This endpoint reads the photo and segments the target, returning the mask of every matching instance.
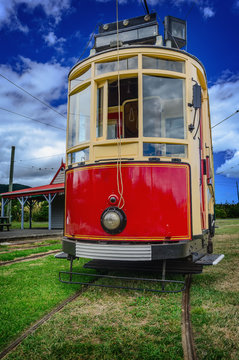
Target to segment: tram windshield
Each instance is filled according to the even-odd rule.
[[[114,139],[120,137],[127,138],[138,137],[138,78],[128,78],[126,79],[120,79],[120,92],[118,92],[118,81],[113,81],[108,83],[108,111],[107,134],[107,139]],[[120,106],[118,105],[120,102]]]
[[[185,139],[184,92],[184,83],[182,79],[170,78],[153,76],[143,75],[143,133],[145,137],[153,137],[174,138]]]

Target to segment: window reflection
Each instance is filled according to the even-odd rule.
[[[84,81],[90,78],[91,76],[91,68],[88,69],[88,70],[84,72],[77,78],[70,81],[70,90],[72,90],[75,86],[79,85]]]
[[[158,58],[146,56],[143,56],[143,68],[146,69],[155,69],[173,71],[183,73],[185,72],[184,67],[184,62],[180,61],[176,61]]]
[[[96,75],[105,74],[103,73],[112,72],[118,71],[118,61],[116,60],[114,61],[102,63],[96,63]],[[119,60],[119,70],[124,70],[137,69],[138,65],[138,57],[136,56],[134,57],[133,57],[126,59]]]
[[[184,80],[180,79],[143,75],[143,135],[146,137],[155,137],[178,138],[182,139],[185,138],[184,104]]]
[[[143,146],[143,155],[146,156],[158,156],[177,157],[187,157],[187,147],[186,145],[176,144],[164,144],[144,143]]]
[[[120,108],[118,105],[118,81],[109,82],[108,87],[108,111],[107,134],[107,139],[114,139],[120,137],[127,138],[138,137],[138,78],[120,79]]]
[[[76,145],[84,141],[88,141],[90,138],[90,93],[91,87],[89,86],[80,92],[70,96],[70,109],[69,116],[68,139],[68,148]]]
[[[80,151],[68,154],[68,165],[75,163],[79,163],[82,162],[89,160],[89,147],[86,148]]]

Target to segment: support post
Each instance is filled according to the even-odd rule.
[[[56,192],[52,197],[52,195],[50,192],[47,197],[44,193],[44,196],[46,200],[47,201],[49,206],[48,211],[48,230],[51,230],[51,224],[52,210],[51,205],[56,195]]]
[[[9,200],[8,198],[3,198],[2,196],[2,203],[1,212],[1,216],[4,217],[5,215],[5,211],[4,207],[8,204]]]
[[[32,227],[32,201],[33,200],[29,199],[29,229],[33,228]]]
[[[48,216],[48,229],[51,230],[51,224],[52,210],[51,212],[52,208],[51,210],[52,195],[50,193],[49,195],[49,200],[48,205],[49,203]]]
[[[15,146],[12,146],[11,151],[11,160],[10,165],[9,182],[9,186],[8,190],[10,193],[13,189],[13,178],[14,166],[15,150]],[[10,200],[8,206],[8,214],[10,223],[11,223],[12,217],[11,212],[12,204],[12,200]]]
[[[5,200],[2,196],[2,203],[1,212],[1,216],[4,217],[4,211],[5,201],[3,200]]]
[[[20,197],[22,198],[17,198],[21,205],[21,228],[23,231],[24,227],[24,208],[25,202],[26,202],[28,198]]]

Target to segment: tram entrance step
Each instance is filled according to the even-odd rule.
[[[153,261],[149,262],[139,261],[135,262],[135,261],[129,262],[131,261],[121,261],[99,260],[92,260],[84,265],[84,268],[90,268],[100,270],[109,270],[132,271],[136,271],[155,272],[162,273],[163,265],[163,261]],[[188,261],[182,260],[166,260],[166,274],[198,274],[202,272],[203,268],[203,264],[196,264]]]
[[[204,256],[195,262],[197,263],[195,264],[199,264],[205,266],[212,265],[216,265],[224,258],[224,254],[208,254]]]
[[[67,254],[63,252],[59,252],[61,253],[57,253],[55,256],[55,258],[60,259],[67,259],[68,258],[68,254]]]

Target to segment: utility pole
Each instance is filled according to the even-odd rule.
[[[238,182],[236,180],[237,192],[238,202],[239,204],[239,195]]]
[[[9,186],[8,190],[10,193],[13,189],[13,180],[14,166],[15,150],[15,146],[12,146],[11,151],[11,160],[10,165],[9,182]],[[8,206],[8,212],[9,220],[11,223],[11,210],[12,200],[10,200]]]

